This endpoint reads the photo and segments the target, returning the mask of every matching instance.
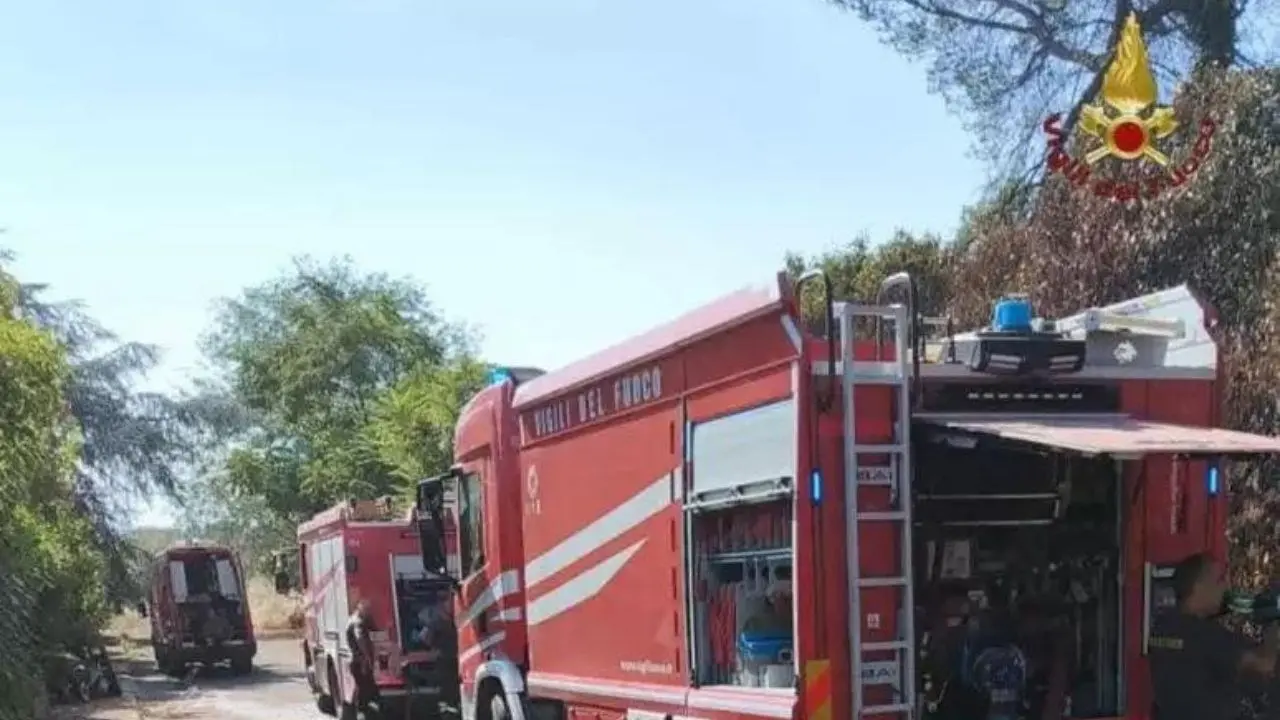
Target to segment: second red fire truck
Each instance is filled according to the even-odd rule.
[[[375,653],[375,679],[386,708],[431,709],[442,703],[456,705],[459,686],[457,671],[450,573],[457,573],[457,554],[448,518],[436,537],[443,539],[445,564],[437,573],[424,570],[415,524],[388,499],[342,502],[299,526],[297,551],[288,564],[282,555],[277,561],[277,591],[284,593],[296,588],[284,565],[297,563],[297,585],[304,597],[303,663],[319,710],[353,720],[358,714],[350,651],[344,638],[348,620],[360,601],[367,603],[374,629],[371,634]],[[391,717],[404,717],[404,712],[392,711]]]

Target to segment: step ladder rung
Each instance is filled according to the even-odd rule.
[[[906,650],[910,649],[909,643],[903,640],[892,640],[894,641],[866,642],[861,643],[861,648],[863,652],[898,650]]]
[[[875,511],[861,512],[857,513],[856,517],[858,521],[903,521],[907,519],[907,515],[906,511],[899,510],[895,511]]]
[[[884,577],[862,577],[857,580],[857,586],[864,588],[889,587],[905,587],[908,579],[904,576],[886,576]]]
[[[876,385],[905,386],[912,373],[909,368],[905,369],[896,361],[868,361],[858,360],[853,363],[850,380],[856,385]],[[815,360],[810,368],[813,375],[842,377],[845,369],[843,360],[835,361],[833,374],[831,364],[824,360]]]
[[[875,443],[871,444],[855,444],[853,448],[854,454],[901,454],[907,452],[907,446],[901,443]]]
[[[861,710],[861,715],[882,715],[896,713],[903,713],[911,711],[914,707],[909,703],[897,703],[893,704],[864,706]]]

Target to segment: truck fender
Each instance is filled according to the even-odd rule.
[[[477,686],[484,680],[491,677],[498,680],[506,693],[522,694],[525,690],[523,674],[518,666],[514,662],[504,659],[494,659],[483,662],[478,666],[473,683]]]
[[[482,662],[477,669],[474,680],[474,686],[478,688],[485,679],[491,678],[495,679],[500,683],[507,702],[507,707],[512,720],[526,720],[523,697],[525,686],[523,675],[519,667],[513,661],[502,659],[495,659]]]

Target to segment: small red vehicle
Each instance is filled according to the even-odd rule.
[[[1169,566],[1192,551],[1227,557],[1225,465],[1232,457],[1280,453],[1280,439],[1218,429],[1222,388],[1212,309],[1184,286],[1059,318],[1037,318],[1027,297],[1001,298],[986,328],[927,339],[909,275],[887,278],[881,295],[906,291],[907,302],[832,302],[829,283],[821,274],[806,276],[826,286],[825,323],[811,323],[800,314],[799,289],[788,278],[733,294],[553,373],[501,372],[462,409],[455,434],[454,467],[446,477],[422,484],[418,500],[424,567],[441,570],[446,564],[439,531],[448,515],[457,520],[460,556],[455,610],[463,720],[749,720],[887,720],[1009,717],[1146,718],[1150,709],[1145,647],[1152,617],[1169,603]],[[959,692],[991,712],[956,712]]]
[[[238,557],[231,549],[220,545],[196,543],[174,544],[156,555],[151,569],[149,595],[152,645],[158,669],[168,674],[181,675],[188,665],[197,663],[207,665],[226,662],[236,674],[250,673],[257,648],[252,617],[245,590],[244,573]]]
[[[375,679],[386,704],[413,702],[431,712],[440,702],[457,703],[456,636],[452,622],[452,580],[445,575],[424,573],[416,527],[406,513],[397,513],[386,499],[343,502],[315,516],[298,528],[299,579],[305,602],[305,631],[302,649],[309,682],[321,712],[356,718],[355,693],[345,632],[349,617],[361,600],[367,601],[374,623],[373,642],[376,655]],[[288,583],[278,574],[277,590],[288,590]],[[393,712],[392,717],[403,717],[403,713]]]

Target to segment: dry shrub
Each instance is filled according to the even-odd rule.
[[[296,594],[282,595],[277,594],[272,581],[266,578],[255,576],[248,581],[247,592],[256,630],[260,634],[273,635],[300,631],[303,625],[303,605],[301,597]]]
[[[146,644],[150,644],[150,622],[148,618],[143,617],[132,611],[127,611],[111,619],[106,629],[106,634],[109,639],[114,639],[123,649],[128,650],[133,646]]]

